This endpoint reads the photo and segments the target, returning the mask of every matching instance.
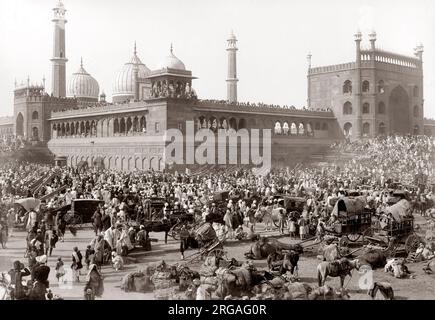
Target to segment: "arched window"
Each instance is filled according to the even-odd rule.
[[[413,109],[413,113],[414,117],[418,117],[419,115],[419,108],[416,104]]]
[[[303,123],[301,123],[299,124],[298,133],[300,135],[305,135],[305,127]]]
[[[418,97],[419,95],[419,88],[418,86],[414,86],[413,91],[413,95],[414,97]]]
[[[419,135],[420,133],[419,126],[417,125],[414,126],[414,130],[413,134],[415,135]]]
[[[238,130],[237,129],[237,120],[235,118],[231,118],[229,121],[229,125],[230,129]]]
[[[386,127],[384,123],[382,121],[379,125],[378,132],[380,135],[384,135],[386,132]]]
[[[139,121],[139,131],[145,133],[146,131],[147,125],[145,116],[142,116]]]
[[[348,115],[352,114],[352,105],[348,100],[343,106],[343,113],[344,115]]]
[[[328,124],[327,123],[323,123],[322,126],[322,130],[326,131],[327,129],[328,131]]]
[[[238,128],[241,129],[246,129],[246,120],[244,119],[240,119],[239,122]],[[212,126],[213,128],[213,123]]]
[[[379,101],[378,108],[378,113],[381,114],[385,114],[386,112],[385,103],[381,101],[380,103]]]
[[[294,122],[291,124],[291,128],[290,131],[292,135],[297,135],[297,133],[298,133],[296,124]]]
[[[307,123],[306,127],[308,136],[312,136],[313,134],[312,124],[311,123]]]
[[[274,133],[277,134],[281,134],[282,130],[281,132],[281,125],[279,121],[278,120],[275,124],[274,129]]]
[[[363,137],[365,137],[369,136],[370,132],[370,124],[366,122],[366,123],[363,124],[363,129],[362,132],[363,130],[362,134],[363,132]]]
[[[378,83],[378,93],[384,93],[385,91],[385,87],[383,79],[382,81],[381,79]]]
[[[346,80],[344,83],[343,88],[343,93],[352,93],[352,82],[350,80]]]
[[[39,115],[37,111],[34,111],[32,114],[32,120],[37,120],[39,117]]]
[[[38,128],[37,127],[33,127],[32,130],[32,139],[34,140],[38,140],[39,138]]]
[[[365,103],[363,104],[362,113],[365,114],[369,114],[370,112],[370,107],[369,103]]]
[[[321,126],[319,122],[316,122],[315,125],[315,130],[321,130]]]
[[[365,93],[369,92],[370,88],[370,86],[369,81],[365,80],[364,82],[363,80],[362,87],[362,92]]]
[[[288,135],[289,133],[289,126],[287,121],[286,120],[283,124],[282,130],[283,128],[283,134]]]
[[[347,137],[352,136],[352,124],[348,122],[344,124],[343,129],[344,135]]]

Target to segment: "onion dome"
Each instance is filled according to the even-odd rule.
[[[67,88],[67,97],[74,97],[80,99],[94,99],[98,102],[99,92],[99,85],[97,81],[88,73],[86,71],[83,67],[83,60],[81,60],[81,64],[79,70],[73,74],[68,83]]]
[[[124,101],[128,99],[133,99],[135,95],[135,74],[137,69],[137,74],[138,78],[142,79],[147,77],[150,73],[150,71],[146,65],[142,63],[140,59],[137,55],[136,48],[136,44],[135,44],[133,57],[127,62],[117,74],[115,80],[113,88],[113,102],[120,102]]]
[[[186,70],[184,63],[178,58],[173,54],[173,48],[171,43],[170,53],[169,55],[165,57],[161,64],[159,65],[158,69],[162,69],[167,68],[181,70]]]

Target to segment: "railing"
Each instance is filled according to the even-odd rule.
[[[308,73],[311,74],[323,73],[340,71],[352,69],[354,69],[356,66],[355,62],[348,62],[350,63],[345,63],[341,64],[326,66],[310,68]]]

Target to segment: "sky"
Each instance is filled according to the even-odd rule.
[[[83,56],[84,67],[98,82],[110,100],[113,84],[117,71],[131,58],[135,40],[139,57],[151,69],[156,68],[168,53],[172,42],[175,54],[198,79],[192,83],[200,99],[226,99],[227,54],[225,42],[232,29],[238,40],[237,64],[238,78],[238,101],[260,102],[301,107],[307,104],[307,53],[312,52],[312,67],[355,61],[355,46],[353,36],[358,29],[363,33],[362,46],[368,46],[368,34],[374,29],[377,34],[377,46],[382,49],[413,56],[413,48],[419,43],[423,44],[425,116],[435,118],[435,2],[431,0],[330,0],[326,1],[318,0],[230,0],[63,0],[67,10],[66,39],[67,79],[78,69]],[[47,92],[51,93],[51,62],[53,34],[52,10],[57,0],[0,0],[0,116],[12,114],[14,82],[26,81],[29,75],[31,83],[41,83],[45,75]]]

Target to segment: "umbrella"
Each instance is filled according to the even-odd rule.
[[[40,203],[41,205],[41,200],[30,197],[31,198],[27,198],[16,200],[15,203],[20,205],[26,209],[26,211],[30,211],[33,209],[39,209]]]

